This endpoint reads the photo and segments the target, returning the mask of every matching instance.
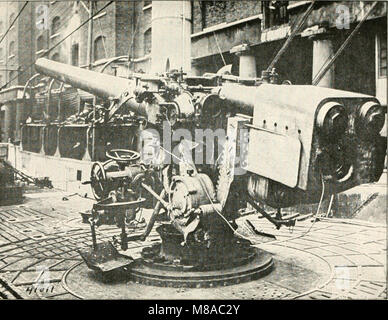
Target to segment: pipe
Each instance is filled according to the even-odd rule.
[[[57,119],[58,121],[62,121],[61,113],[62,111],[62,96],[64,85],[64,84],[65,83],[61,82],[59,90],[59,96],[57,110],[58,110],[57,113]]]
[[[48,90],[47,101],[46,111],[47,115],[47,120],[50,121],[51,119],[50,110],[51,112],[50,108],[51,100],[51,92],[53,85],[55,81],[55,79],[52,79],[49,84]]]
[[[40,76],[42,75],[38,73],[37,73],[29,79],[26,83],[24,87],[22,95],[22,99],[26,99],[25,98],[26,91],[29,86],[30,89],[30,99],[32,96],[32,89],[30,85],[31,82]]]
[[[92,62],[93,48],[92,49],[93,44],[93,1],[89,1],[89,7],[88,14],[89,12],[88,31],[88,37],[87,56],[87,65],[88,69],[91,69],[92,65]]]
[[[127,59],[128,61],[129,57],[130,56],[125,56],[125,55],[123,56],[115,57],[111,59],[103,65],[102,69],[98,72],[103,73],[106,68],[112,63],[118,61],[122,59]]]

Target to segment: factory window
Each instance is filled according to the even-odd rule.
[[[387,36],[388,35],[384,34],[383,35],[379,37],[378,54],[378,61],[379,77],[382,78],[386,78],[387,76]]]
[[[97,61],[105,58],[105,51],[104,47],[106,38],[104,36],[100,36],[96,38],[94,42],[94,61]]]
[[[144,45],[143,43],[144,49],[144,55],[151,53],[151,45],[152,29],[150,28],[144,32]]]
[[[222,23],[226,21],[226,13],[227,3],[224,1],[205,1],[200,3],[202,19],[202,28],[204,29]]]
[[[59,32],[60,24],[60,19],[57,15],[52,21],[51,28],[51,35],[57,34]]]
[[[79,66],[79,44],[77,43],[72,45],[71,54],[71,64],[74,66]]]
[[[59,62],[59,57],[60,59],[59,53],[56,53],[52,55],[51,60]]]
[[[265,29],[273,27],[282,25],[288,23],[289,19],[288,11],[287,9],[288,5],[288,1],[262,1],[263,22],[263,26]]]
[[[37,50],[38,52],[44,49],[45,45],[45,43],[43,35],[40,35],[37,39]]]
[[[9,47],[9,56],[11,56],[15,54],[15,42],[13,41],[11,41]]]
[[[40,5],[36,7],[36,28],[40,30],[47,30],[48,28],[48,18],[47,20],[48,13],[48,9],[46,5]]]

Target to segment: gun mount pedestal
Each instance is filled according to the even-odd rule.
[[[361,184],[377,181],[382,174],[385,155],[385,145],[381,139],[380,132],[384,124],[384,110],[376,98],[367,95],[307,85],[277,85],[278,75],[275,70],[264,72],[261,78],[247,78],[224,74],[206,74],[200,77],[187,76],[183,71],[172,71],[162,75],[134,75],[130,80],[94,72],[39,58],[36,63],[37,71],[95,95],[110,102],[102,108],[102,115],[93,123],[109,126],[129,122],[136,128],[136,139],[131,137],[128,147],[134,147],[143,156],[138,163],[132,157],[133,151],[104,154],[113,161],[94,165],[89,182],[97,201],[112,197],[111,206],[119,206],[145,198],[142,208],[155,207],[144,234],[126,237],[124,220],[134,220],[137,208],[131,208],[128,214],[114,212],[116,225],[121,229],[121,249],[125,251],[129,241],[146,240],[159,214],[159,208],[163,206],[172,224],[158,228],[162,243],[143,250],[140,260],[130,262],[130,274],[135,281],[159,286],[190,287],[225,285],[249,280],[270,271],[273,264],[271,255],[253,247],[249,243],[239,239],[225,226],[236,220],[247,201],[278,228],[282,225],[291,226],[296,222],[292,219],[282,220],[280,216],[273,218],[254,205],[259,203],[279,210],[296,205],[318,202],[329,191],[341,192]],[[118,255],[108,245],[106,253],[99,256],[111,268],[111,263]],[[100,149],[113,152],[108,138]],[[94,265],[100,261],[93,256],[85,256],[94,259]],[[121,113],[128,118],[114,118]],[[116,143],[119,150],[123,148],[122,143]],[[211,135],[214,143],[207,143]]]
[[[142,250],[142,258],[135,262],[131,268],[131,276],[132,280],[143,284],[166,287],[191,287],[198,288],[230,285],[254,280],[269,273],[273,267],[273,260],[271,254],[250,245],[249,241],[237,238],[232,235],[221,238],[211,247],[195,245],[197,246],[182,245],[183,237],[171,224],[163,224],[156,229],[160,236],[162,241]]]

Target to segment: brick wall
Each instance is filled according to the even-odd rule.
[[[151,27],[152,11],[152,7],[144,10],[143,11],[144,3],[139,3],[141,4],[138,8],[137,13],[138,11],[138,18],[139,20],[137,22],[138,26],[138,30],[135,38],[137,43],[136,48],[136,57],[142,57],[147,54],[146,52],[146,48],[143,46],[150,46],[150,44],[143,38],[145,38],[145,34]]]
[[[13,27],[9,31],[7,35],[3,40],[4,50],[4,61],[5,65],[3,67],[5,69],[5,83],[13,79],[13,81],[9,83],[8,87],[18,84],[17,72],[12,70],[18,68],[19,64],[17,45],[18,41],[18,23],[15,23]],[[9,2],[5,4],[5,10],[4,23],[5,25],[4,31],[5,33],[11,24],[10,17],[12,14],[15,18],[19,11],[19,7],[17,2]],[[13,57],[11,57],[10,47],[13,42]]]
[[[6,68],[6,53],[7,55],[6,39],[4,39],[0,44],[0,49],[1,53],[0,58],[0,87],[6,83],[7,79],[7,73],[4,69]],[[1,38],[2,36],[6,31],[7,27],[7,17],[6,13],[7,13],[6,3],[4,2],[0,2],[0,34]]]
[[[64,2],[56,1],[55,4],[52,0],[51,3],[48,3],[48,29],[45,33],[47,38],[47,49],[56,46],[62,39],[66,35],[68,23],[72,16],[72,7],[70,2]],[[53,50],[49,52],[47,57],[51,59],[54,55],[59,55],[59,62],[67,62],[68,58],[68,47],[66,43],[62,43]],[[58,27],[57,31],[53,31],[53,20],[59,18]]]
[[[6,53],[6,59],[7,63],[6,68],[9,69],[17,69],[19,65],[18,49],[18,32],[19,26],[16,22],[13,27],[9,31],[7,35],[6,48],[7,48]],[[13,15],[15,18],[19,10],[18,2],[9,2],[7,11],[6,22],[7,30],[12,22],[9,16]],[[18,75],[17,71],[12,71],[8,70],[7,73],[8,73],[7,82],[13,80],[8,86],[18,85]],[[11,43],[15,44],[14,45],[13,56],[12,58],[10,50],[11,46]]]
[[[118,48],[118,52],[123,52],[124,56],[128,54],[128,50],[132,44],[130,51],[131,57],[140,61],[136,62],[132,68],[137,72],[141,70],[148,71],[149,67],[149,60],[145,59],[141,59],[147,54],[147,48],[151,48],[151,34],[152,4],[148,1],[137,1],[133,2],[129,2],[129,8],[118,7],[118,15],[127,9],[129,18],[121,24],[126,24],[126,28],[120,28],[126,32],[119,31],[118,35],[122,40],[117,44]]]
[[[32,62],[31,55],[33,48],[33,33],[34,31],[31,26],[34,22],[31,16],[34,9],[34,3],[28,3],[0,45],[2,49],[2,55],[0,58],[0,67],[1,85],[4,85],[11,80],[14,79],[8,86],[24,84],[29,77],[33,74],[33,68],[30,66]],[[17,16],[24,4],[24,2],[2,2],[0,5],[0,20],[2,23],[2,29],[0,32],[1,36],[6,32],[12,22]],[[11,41],[14,43],[13,56],[11,58],[10,48]]]
[[[104,36],[106,40],[105,45],[106,52],[105,52],[105,58],[113,57],[117,55],[116,52],[116,32],[118,31],[116,28],[116,11],[115,2],[102,11],[100,14],[107,13],[99,18],[93,20],[93,43],[100,36]],[[101,9],[106,5],[108,1],[98,1],[96,3],[95,12],[97,12]]]
[[[135,20],[136,18],[135,13],[136,7],[136,3],[132,1],[127,2],[116,2],[116,55],[119,56],[128,55],[129,50],[133,39],[133,33],[135,25]]]
[[[85,24],[64,41],[60,42],[89,17],[88,13],[82,4],[71,1],[56,1],[54,2],[40,1],[39,4],[43,4],[48,6],[48,29],[44,30],[37,30],[35,37],[35,44],[39,35],[43,35],[46,49],[54,47],[61,42],[57,47],[44,56],[50,58],[59,53],[59,61],[65,63],[71,64],[72,49],[73,45],[78,44],[79,48],[79,66],[87,64],[88,30],[88,23]],[[111,57],[116,55],[116,38],[115,34],[116,16],[115,2],[101,12],[93,21],[93,43],[100,36],[105,36],[105,46],[107,53],[107,57]],[[52,23],[57,15],[60,19],[60,25],[57,33],[53,33],[52,28]],[[97,1],[93,12],[99,11],[109,1]],[[42,56],[40,53],[37,57]]]
[[[18,84],[23,85],[35,74],[35,70],[33,64],[35,60],[34,58],[35,52],[35,43],[34,39],[35,37],[34,32],[36,31],[32,27],[35,23],[34,14],[35,8],[34,4],[29,3],[25,8],[20,16],[18,20],[18,37],[17,42],[18,62],[21,72],[18,77]],[[19,11],[24,3],[25,2],[19,2]]]
[[[384,32],[387,28],[386,19],[380,19],[376,21],[367,21],[353,39],[347,48],[338,58],[335,64],[335,88],[363,93],[372,95],[376,95],[375,66],[375,35]],[[338,49],[345,39],[346,34],[339,32],[338,31],[334,40],[334,50],[339,50]]]
[[[256,15],[261,13],[261,1],[202,1],[204,2],[194,1],[193,6],[193,33],[199,32],[206,28],[223,23],[228,23]]]

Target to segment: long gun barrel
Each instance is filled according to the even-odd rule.
[[[37,71],[42,74],[44,74],[65,83],[70,84],[74,87],[78,88],[104,98],[112,98],[120,96],[129,86],[129,81],[125,79],[92,71],[53,61],[44,58],[40,58],[36,62],[35,66]]]
[[[74,87],[88,92],[105,99],[119,99],[124,93],[126,97],[126,102],[132,110],[141,114],[145,115],[145,107],[138,103],[135,99],[134,91],[136,87],[134,81],[129,80],[93,71],[87,70],[77,67],[49,60],[44,58],[41,58],[36,61],[35,66],[36,70],[40,73],[51,77],[65,83],[69,84]]]

